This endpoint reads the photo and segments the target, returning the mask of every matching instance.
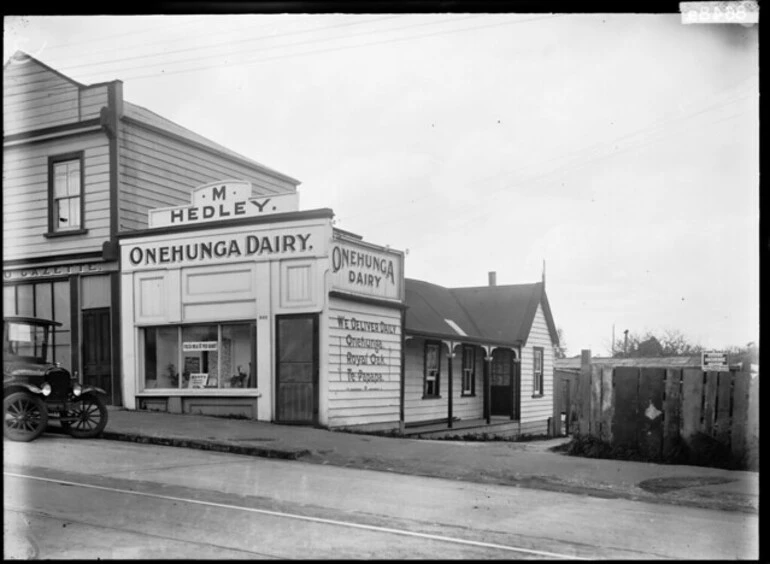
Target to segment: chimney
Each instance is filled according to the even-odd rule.
[[[489,280],[489,286],[491,287],[496,286],[496,272],[491,270],[488,274]]]

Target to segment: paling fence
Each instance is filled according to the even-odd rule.
[[[608,364],[592,364],[584,357],[580,370],[559,370],[555,371],[554,434],[575,433],[600,439],[615,447],[633,449],[645,458],[664,460],[684,443],[692,450],[702,449],[714,441],[703,441],[704,436],[715,439],[742,467],[758,470],[759,450],[759,377],[747,371],[705,372],[699,367],[641,366],[615,366]],[[562,424],[562,412],[566,415]]]

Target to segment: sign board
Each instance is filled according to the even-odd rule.
[[[201,186],[192,190],[191,205],[159,208],[148,211],[148,227],[153,228],[204,223],[214,221],[260,216],[272,214],[299,211],[299,196],[297,192],[258,197],[252,197],[252,186],[250,182],[233,180],[227,180]]]
[[[722,351],[704,351],[702,354],[702,367],[703,371],[708,371],[729,372],[727,353]]]
[[[209,375],[208,373],[191,373],[189,383],[189,388],[194,389],[200,389],[204,388],[208,379]]]
[[[390,299],[399,301],[403,300],[404,283],[403,274],[403,253],[368,245],[355,243],[350,241],[335,240],[332,245],[331,256],[332,288],[336,290],[370,297]]]
[[[186,352],[211,351],[215,351],[218,349],[218,345],[217,341],[205,341],[203,342],[183,342],[183,351]]]
[[[121,266],[123,272],[127,272],[148,269],[195,266],[246,260],[258,261],[321,256],[327,251],[328,233],[324,225],[311,225],[306,227],[266,226],[260,230],[246,225],[242,233],[222,234],[207,232],[197,235],[190,234],[160,241],[139,240],[135,242],[129,239],[121,243]]]

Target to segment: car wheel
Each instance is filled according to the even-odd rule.
[[[48,421],[48,412],[45,402],[39,397],[23,392],[14,392],[5,397],[3,403],[4,425],[4,436],[12,441],[28,442],[37,438],[45,431]]]
[[[106,426],[108,419],[108,412],[106,406],[101,398],[97,396],[93,396],[82,399],[68,414],[76,419],[65,428],[72,437],[79,438],[92,438],[101,434]]]

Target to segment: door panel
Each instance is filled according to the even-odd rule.
[[[490,376],[491,410],[491,415],[506,415],[510,416],[513,404],[513,355],[511,350],[496,349],[493,353],[493,357]]]
[[[276,404],[276,420],[281,423],[315,424],[318,419],[318,323],[316,315],[303,315],[301,316],[278,316],[277,321],[277,359],[276,382],[277,391]]]
[[[83,384],[101,387],[107,394],[107,402],[111,401],[112,393],[110,308],[100,308],[82,311],[82,325],[83,329],[82,346]]]

